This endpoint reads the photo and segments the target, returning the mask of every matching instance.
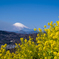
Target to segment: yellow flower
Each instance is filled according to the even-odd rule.
[[[47,31],[47,29],[44,29],[44,31]]]
[[[32,53],[32,51],[29,52]]]
[[[28,41],[29,45],[31,45],[31,41],[30,40]]]
[[[24,38],[20,38],[20,39],[22,42]]]
[[[37,36],[40,36],[38,33]]]
[[[40,37],[38,37],[38,40],[42,38]]]
[[[34,42],[31,43],[34,44]]]
[[[26,53],[25,56],[26,57],[27,57]]]
[[[34,28],[34,32],[35,31],[38,29]]]
[[[54,55],[57,55],[57,52],[53,52]]]
[[[8,44],[5,44],[5,48],[7,45]]]
[[[40,46],[39,49],[38,47],[39,51],[42,51],[42,48]]]
[[[51,47],[55,46],[53,45],[55,44],[51,44]]]
[[[0,52],[2,52],[1,49]]]
[[[33,59],[33,57],[32,55],[30,59]]]
[[[0,54],[0,58],[2,55],[3,54]]]
[[[9,50],[5,53],[9,54],[11,52]]]
[[[43,50],[46,50],[46,47],[43,47]]]
[[[51,45],[53,42],[53,40],[50,40]]]
[[[14,44],[17,45],[17,43]]]
[[[37,48],[38,48],[38,45],[34,46]]]
[[[36,42],[38,39],[38,37],[36,37]]]
[[[37,43],[41,43],[42,42],[38,40]]]
[[[48,24],[49,25],[50,25],[49,21]]]
[[[51,38],[53,36],[53,32],[50,36]]]
[[[1,45],[1,48],[3,48],[3,45]]]
[[[20,42],[18,45],[20,46]]]
[[[54,59],[57,59],[57,56],[55,56]]]
[[[3,48],[0,49],[3,50]]]
[[[32,39],[33,38],[28,39],[31,41]]]
[[[55,26],[55,29],[56,31],[59,30],[59,27]]]
[[[39,31],[42,32],[42,29],[38,28]]]
[[[27,40],[27,39],[24,40],[26,44]]]
[[[50,23],[51,28],[52,27],[52,23]]]
[[[57,25],[59,26],[59,21],[57,21]]]
[[[57,37],[59,34],[59,32],[56,32]]]
[[[52,32],[48,32],[48,35],[52,34],[50,33]]]
[[[59,56],[59,53],[57,53],[57,56]]]
[[[40,53],[37,54],[40,55]]]
[[[29,40],[31,37],[32,36],[29,36]]]
[[[56,23],[53,24],[56,25]]]
[[[57,37],[53,36],[53,40],[54,39]]]
[[[5,50],[4,48],[2,52],[5,52]]]
[[[47,53],[43,53],[43,56],[47,55],[45,54]]]
[[[52,29],[52,27],[48,27],[51,29]]]
[[[41,39],[46,39],[44,37]]]
[[[53,21],[50,22],[53,23]]]
[[[4,56],[4,59],[6,59],[6,56]]]
[[[44,34],[44,38],[46,36],[45,32]]]
[[[44,28],[46,28],[46,25],[44,25]]]
[[[45,59],[48,59],[46,56]]]

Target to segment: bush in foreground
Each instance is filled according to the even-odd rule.
[[[34,31],[38,31],[38,32],[36,39],[36,43],[34,43],[33,38],[32,39],[29,35],[29,40],[25,39],[24,41],[24,38],[22,38],[20,39],[22,44],[18,43],[20,44],[15,43],[16,47],[14,47],[18,50],[14,53],[15,52],[10,53],[9,49],[7,52],[6,49],[7,44],[1,46],[0,53],[0,59],[59,59],[59,21],[55,21],[57,22],[53,24],[52,20],[50,23],[48,21],[48,25],[51,26],[47,29],[45,24],[44,27],[45,29],[43,30],[47,32],[45,33],[43,33],[42,30],[40,27],[38,30],[35,28],[34,27]],[[39,32],[42,32],[41,36],[39,33]],[[47,34],[46,35],[46,33],[47,33]]]

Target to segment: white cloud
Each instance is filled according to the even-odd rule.
[[[17,23],[19,22],[15,23],[12,25],[16,27],[20,30],[23,28],[29,28],[21,23]]]

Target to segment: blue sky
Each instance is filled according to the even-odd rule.
[[[12,25],[16,23],[20,23],[24,25],[25,26],[30,27],[28,28],[34,29],[35,27],[38,28],[43,28],[45,24],[46,26],[48,22],[53,21],[53,23],[54,23],[59,20],[58,15],[59,17],[59,0],[0,0],[0,30],[13,30],[12,27],[13,29]]]

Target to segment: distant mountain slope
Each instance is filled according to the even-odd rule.
[[[26,38],[27,40],[29,40],[29,36],[31,36],[33,39],[34,42],[36,41],[37,33],[36,32],[35,33],[33,31],[32,32],[29,32],[29,33],[31,33],[31,34],[20,34],[20,33],[15,33],[15,32],[2,31],[2,30],[0,30],[0,47],[1,45],[6,43],[7,45],[14,45],[15,43],[21,43],[20,38],[24,38],[24,39]],[[24,31],[21,32],[26,33]],[[27,33],[28,33],[28,32]]]
[[[22,30],[18,31],[13,31],[16,33],[27,34],[37,33],[39,32],[32,30],[34,29],[23,28]]]
[[[0,44],[6,44],[4,43],[10,44],[14,44],[16,41],[16,43],[20,43],[20,38],[22,37],[28,39],[29,37],[29,35],[35,35],[38,33],[32,34],[34,33],[30,34],[23,34],[24,32],[22,30],[23,33],[18,33],[5,31],[0,30]],[[37,36],[35,36],[35,37],[36,37]]]

